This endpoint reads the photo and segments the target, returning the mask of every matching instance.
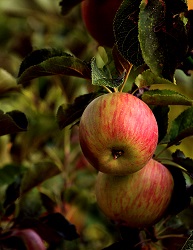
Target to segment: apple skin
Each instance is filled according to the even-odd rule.
[[[155,160],[151,159],[145,167],[138,172],[125,176],[115,176],[106,174],[99,172],[97,177],[95,190],[97,202],[99,207],[107,217],[121,225],[124,225],[133,228],[144,228],[153,225],[160,220],[165,213],[167,209],[171,199],[174,187],[174,181],[172,176],[168,169],[163,165]]]
[[[117,92],[102,95],[93,100],[85,109],[80,120],[79,129],[79,136],[80,144],[83,153],[93,167],[102,172],[115,175],[126,175],[137,171],[144,167],[151,158],[155,151],[158,139],[158,128],[156,120],[150,108],[142,101],[138,98],[128,93],[123,93]]]
[[[123,0],[83,0],[81,4],[82,19],[87,29],[90,34],[99,44],[103,46],[112,47],[115,41],[113,30],[113,20],[118,9]]]

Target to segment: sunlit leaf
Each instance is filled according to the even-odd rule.
[[[33,51],[29,56],[27,56],[24,60],[21,65],[18,75],[18,83],[24,85],[31,80],[42,76],[63,75],[72,76],[90,79],[91,75],[90,70],[88,64],[73,56],[62,51],[51,49],[44,49],[40,50]]]
[[[0,136],[8,134],[11,134],[25,131],[27,130],[28,122],[26,117],[25,114],[17,110],[14,110],[10,112],[4,113],[1,109],[0,111]]]
[[[185,96],[175,91],[171,90],[163,89],[165,90],[156,89],[155,90],[151,90],[144,92],[144,94],[142,96],[142,100],[148,104],[149,105],[183,105],[192,106],[193,102],[192,100]]]
[[[0,68],[0,98],[2,94],[3,95],[4,95],[14,91],[18,91],[17,92],[20,90],[20,86],[18,85],[17,84],[16,78],[15,78],[8,72],[2,68]]]
[[[166,79],[160,77],[151,72],[151,70],[147,70],[143,72],[144,73],[139,74],[135,80],[135,84],[140,88],[146,86],[150,86],[154,84],[170,84],[174,83]]]
[[[39,185],[46,180],[60,173],[60,171],[59,169],[54,163],[50,162],[39,162],[41,163],[37,163],[30,167],[28,171],[25,174],[22,181],[21,186],[21,191],[20,189],[21,194],[26,192],[31,189]]]
[[[115,39],[118,49],[125,59],[127,60],[134,65],[137,66],[144,64],[144,61],[142,57],[140,46],[138,39],[138,23],[139,7],[141,0],[124,0],[116,14],[114,21],[114,29]]]

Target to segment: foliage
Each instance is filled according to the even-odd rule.
[[[174,5],[172,0],[124,0],[114,19],[115,44],[113,48],[102,48],[87,33],[81,19],[80,10],[81,0],[67,1],[36,0],[11,4],[5,0],[0,3],[1,14],[0,21],[1,32],[0,37],[0,164],[0,210],[1,222],[0,249],[40,250],[81,249],[158,249],[180,249],[187,250],[192,240],[191,230],[193,229],[192,219],[193,209],[191,198],[193,194],[192,178],[193,174],[192,138],[193,134],[193,109],[192,105],[193,95],[193,10],[189,10],[185,0],[176,0]],[[85,108],[93,99],[107,92],[122,91],[132,93],[140,98],[150,106],[158,122],[159,134],[159,141],[154,158],[169,168],[175,180],[175,191],[172,202],[165,217],[153,227],[142,230],[135,230],[125,227],[118,228],[116,224],[107,220],[98,210],[94,195],[96,172],[81,153],[78,137],[78,122]]]

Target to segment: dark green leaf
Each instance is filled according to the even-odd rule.
[[[62,51],[60,51],[52,49],[41,49],[43,50],[38,50],[34,51],[28,56],[25,58],[20,67],[20,69],[18,75],[18,83],[20,84],[24,84],[35,78],[41,77],[42,76],[61,75],[65,75],[78,77],[90,79],[91,78],[91,74],[89,66],[86,63],[75,57]]]
[[[182,105],[191,106],[193,105],[193,101],[187,97],[175,91],[171,90],[163,89],[165,90],[154,89],[156,90],[151,90],[144,92],[144,94],[142,96],[142,100],[148,104],[149,105]]]
[[[17,214],[16,218],[18,221],[23,220],[26,218],[34,218],[34,219],[39,217],[43,211],[43,207],[40,194],[38,188],[33,188],[28,192],[24,194],[22,194],[19,200],[17,211],[18,214]]]
[[[5,165],[5,166],[0,168],[0,186],[7,185],[11,184],[16,178],[22,174],[23,174],[26,169],[26,168],[12,164],[7,164],[9,165]]]
[[[184,22],[181,19],[180,15],[175,15],[171,12],[170,5],[166,4],[166,1],[154,0],[142,0],[140,7],[139,20],[139,38],[141,50],[142,50],[143,58],[153,73],[159,76],[167,79],[173,81],[174,72],[178,65],[184,57],[187,51],[188,46],[187,35]]]
[[[153,112],[157,122],[158,126],[159,137],[158,140],[159,143],[163,140],[167,133],[168,125],[168,120],[169,120],[168,116],[169,110],[170,110],[168,106],[153,106],[152,109]]]
[[[59,169],[54,163],[50,162],[39,162],[41,163],[37,163],[29,168],[29,169],[25,174],[22,181],[21,186],[21,191],[20,189],[21,194],[22,194],[39,185],[46,180],[58,174],[60,174],[61,171]]]
[[[74,225],[69,222],[62,214],[58,213],[55,213],[51,214],[42,218],[41,220],[46,226],[51,228],[55,230],[57,232],[66,240],[74,240],[78,238],[79,236]]]
[[[57,115],[57,119],[60,130],[61,129],[65,128],[65,127],[78,121],[84,111],[84,110],[89,103],[99,95],[101,95],[98,93],[87,93],[89,94],[82,95],[76,98],[73,104],[65,105],[61,105],[58,110]]]
[[[71,1],[67,0],[63,0],[58,4],[60,5],[62,9],[61,13],[63,14],[61,15],[65,15],[69,13],[71,9],[77,5],[78,4],[82,2],[84,0],[69,0]]]
[[[27,130],[28,122],[26,117],[25,114],[19,111],[15,110],[10,112],[5,113],[4,114],[2,110],[0,110],[0,136],[8,134],[11,134],[25,131]]]
[[[182,112],[177,118],[172,121],[171,128],[169,132],[170,142],[168,143],[168,147],[170,146],[178,143],[183,139],[189,136],[192,136],[193,134],[193,107],[191,107]]]
[[[113,77],[109,68],[107,65],[104,65],[103,68],[99,68],[97,65],[96,60],[94,57],[91,62],[92,76],[92,84],[95,85],[102,86],[113,87],[111,88],[120,86],[123,82],[124,80],[125,72],[120,76],[116,77],[118,78],[113,78]]]
[[[15,199],[18,199],[20,195],[20,189],[22,178],[21,174],[20,176],[18,175],[16,179],[15,177],[15,180],[10,184],[6,190],[6,195],[5,200],[3,204],[4,207],[6,208],[11,205],[17,200]]]
[[[187,191],[186,179],[185,178],[181,170],[182,169],[176,168],[178,167],[167,165],[168,164],[164,165],[168,168],[172,175],[174,180],[174,188],[172,197],[167,212],[171,215],[175,215],[182,211],[190,205],[190,197]]]
[[[193,179],[193,159],[190,158],[185,156],[183,152],[179,150],[176,150],[175,153],[172,154],[173,161],[181,166],[186,169]]]
[[[140,46],[138,39],[138,23],[139,7],[141,0],[124,0],[116,14],[114,21],[114,29],[115,39],[118,49],[125,59],[134,65],[137,66],[144,64],[144,61],[142,57]]]

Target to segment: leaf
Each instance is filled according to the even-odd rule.
[[[79,77],[89,79],[91,78],[90,68],[86,63],[75,57],[71,55],[59,50],[49,49],[43,49],[37,50],[32,52],[29,56],[27,56],[21,64],[18,75],[18,83],[24,85],[33,79],[43,76],[59,75],[63,75]]]
[[[28,171],[25,174],[22,181],[21,186],[20,193],[22,194],[39,185],[46,180],[56,175],[61,173],[59,169],[54,163],[50,162],[39,162],[41,163],[37,163],[30,167]]]
[[[156,119],[158,126],[158,135],[159,133],[158,143],[159,143],[163,140],[167,133],[168,126],[168,122],[169,120],[168,115],[170,108],[167,106],[153,106],[152,109],[154,115]]]
[[[144,60],[143,60],[139,42],[138,39],[138,24],[139,6],[141,2],[141,0],[124,0],[121,5],[116,14],[114,20],[114,32],[116,44],[120,53],[122,54],[124,58],[132,64],[136,66],[140,66],[140,65],[144,64]]]
[[[168,143],[168,147],[169,147],[178,143],[183,139],[189,136],[192,136],[193,134],[193,107],[190,107],[184,111],[176,118],[172,121],[171,128],[169,132],[170,142]]]
[[[170,3],[169,4],[164,0],[142,0],[140,7],[139,20],[139,39],[143,57],[144,60],[154,74],[167,79],[173,82],[174,73],[177,66],[183,59],[187,51],[188,45],[187,35],[185,25],[183,21],[180,16],[172,13]]]
[[[0,168],[0,177],[1,175],[0,182],[0,186],[7,185],[11,184],[16,178],[17,180],[17,177],[23,174],[26,170],[27,169],[22,166],[18,166],[13,164],[7,164],[9,165],[5,165],[5,166]]]
[[[116,78],[113,78],[109,69],[107,65],[104,65],[103,68],[100,68],[97,66],[96,59],[97,58],[93,58],[91,62],[92,80],[92,84],[95,85],[101,86],[116,87],[120,86],[124,81],[125,72],[120,76]]]
[[[0,136],[6,135],[7,134],[11,134],[25,131],[27,130],[28,122],[26,117],[25,114],[17,110],[14,110],[10,112],[4,113],[1,109],[0,112]]]
[[[114,64],[116,68],[119,73],[119,74],[123,74],[125,72],[123,71],[129,72],[132,66],[132,64],[122,56],[118,50],[116,45],[115,45],[112,50],[112,54],[114,62]]]
[[[61,1],[60,1],[59,5],[60,5],[62,9],[61,13],[63,14],[61,15],[67,15],[73,7],[74,7],[78,4],[82,2],[84,0],[69,0],[71,1],[67,0],[63,0]]]
[[[54,214],[50,214],[44,217],[42,217],[41,221],[48,227],[52,228],[53,229],[61,236],[66,240],[72,241],[73,240],[77,239],[79,236],[74,225],[69,222],[62,214],[58,213],[52,213]]]
[[[171,90],[163,89],[165,90],[156,89],[155,90],[151,90],[144,92],[144,94],[142,96],[142,100],[148,104],[149,105],[182,105],[191,106],[193,105],[193,101],[187,97],[175,91]]]
[[[76,98],[73,104],[63,105],[61,105],[58,109],[57,116],[57,120],[59,127],[61,130],[65,128],[67,126],[71,124],[76,122],[81,116],[84,111],[84,110],[89,103],[98,96],[101,94],[97,93],[92,92],[94,93],[90,93],[79,96]]]
[[[171,173],[173,177],[174,183],[174,188],[170,203],[168,208],[167,211],[169,215],[175,215],[181,212],[185,209],[190,205],[190,197],[187,191],[186,179],[185,178],[182,171],[178,168],[174,166],[169,166],[171,165],[164,164],[169,170]]]
[[[38,188],[33,188],[28,192],[24,194],[22,192],[22,194],[19,198],[16,211],[17,213],[15,217],[16,217],[16,224],[20,224],[25,219],[31,218],[36,219],[41,215],[44,210],[40,194]]]
[[[141,74],[138,75],[135,80],[135,84],[140,88],[146,86],[150,86],[154,84],[173,84],[172,82],[166,79],[160,77],[151,72],[151,70],[147,69],[149,70],[146,70]]]
[[[193,159],[190,158],[185,156],[183,152],[180,150],[176,150],[172,155],[173,161],[181,166],[186,169],[192,178],[193,178]]]
[[[191,234],[189,238],[187,240],[184,245],[181,249],[182,250],[193,250],[193,234]]]

